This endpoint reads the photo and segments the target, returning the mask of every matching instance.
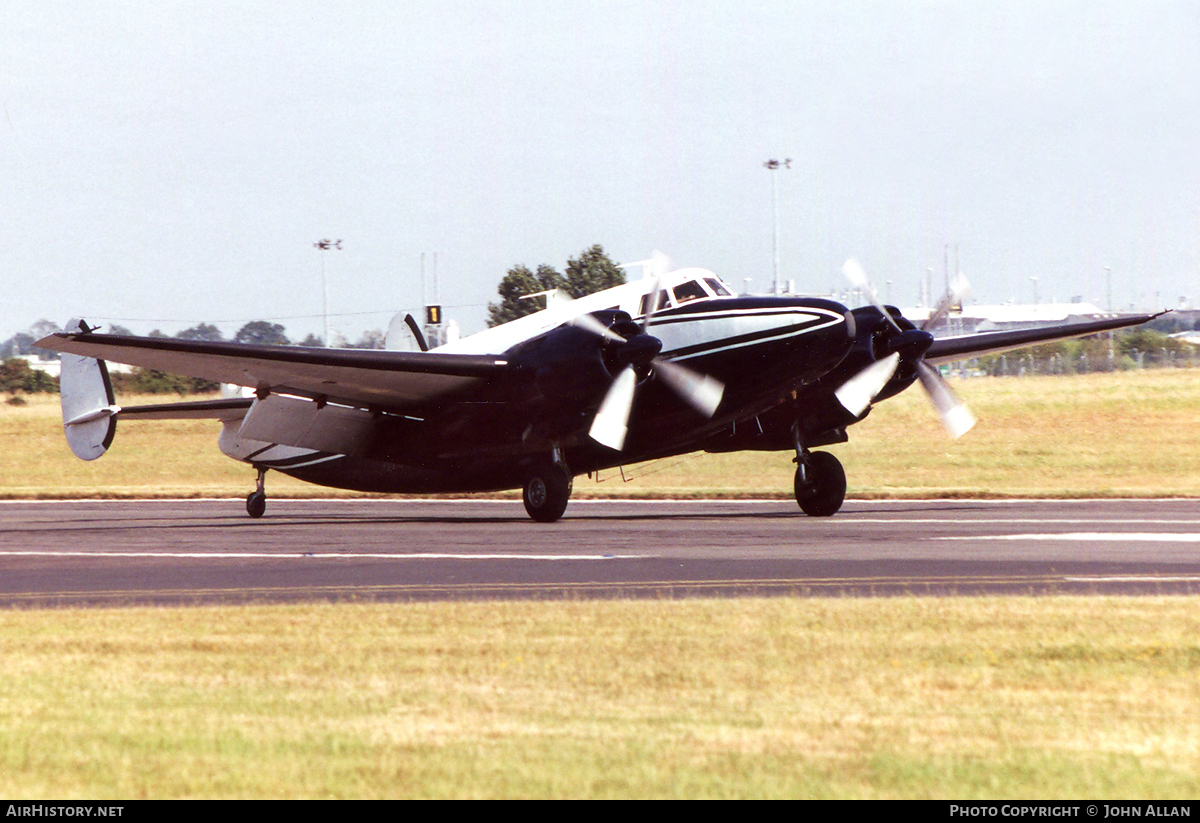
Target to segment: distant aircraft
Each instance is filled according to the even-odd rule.
[[[951,292],[920,329],[893,307],[880,305],[858,265],[849,260],[845,273],[872,298],[872,305],[851,310],[829,299],[788,296],[737,296],[711,271],[690,268],[672,271],[660,256],[642,279],[572,301],[556,294],[542,311],[427,351],[373,351],[224,343],[100,334],[78,319],[36,344],[62,353],[62,410],[67,441],[77,457],[99,458],[112,444],[117,419],[214,418],[223,424],[217,444],[224,453],[257,469],[257,488],[246,500],[248,514],[258,518],[266,510],[265,473],[272,469],[315,484],[372,492],[459,493],[522,488],[525,508],[532,519],[552,523],[565,512],[575,475],[689,452],[794,451],[796,502],[810,516],[831,516],[840,509],[846,492],[846,475],[836,456],[814,448],[847,441],[847,427],[864,419],[873,405],[920,381],[954,437],[969,429],[975,420],[935,369],[936,364],[1144,323],[1157,315],[1137,315],[1031,330],[983,333],[936,340],[928,331],[962,296]],[[123,407],[116,404],[104,360],[251,387],[254,397]]]

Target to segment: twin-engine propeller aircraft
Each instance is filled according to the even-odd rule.
[[[962,297],[950,293],[920,328],[877,300],[856,263],[848,262],[845,273],[871,297],[873,305],[851,310],[833,300],[792,296],[735,296],[716,274],[695,267],[668,272],[659,257],[642,279],[573,301],[561,294],[547,295],[547,309],[434,349],[410,352],[270,346],[100,334],[78,319],[36,344],[62,353],[61,392],[65,435],[74,454],[88,461],[102,456],[112,443],[118,419],[213,418],[224,424],[217,443],[224,453],[257,469],[257,488],[246,500],[252,518],[266,511],[264,477],[269,468],[315,484],[365,491],[403,493],[458,493],[523,488],[524,507],[535,521],[555,522],[566,509],[574,475],[695,451],[795,450],[795,499],[809,516],[829,516],[840,510],[846,491],[846,474],[833,454],[811,449],[847,441],[846,427],[865,419],[873,404],[921,381],[954,437],[975,423],[935,368],[936,364],[1139,324],[1156,315],[1137,315],[1031,330],[983,333],[937,340],[928,331]],[[105,360],[251,387],[254,397],[123,407],[116,405]]]

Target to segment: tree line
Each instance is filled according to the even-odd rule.
[[[979,357],[966,365],[989,375],[1062,374],[1162,366],[1197,366],[1196,347],[1169,335],[1189,329],[1177,317],[1167,316],[1135,329],[1048,344],[1004,354]],[[521,263],[510,268],[497,286],[499,301],[488,305],[487,325],[492,328],[538,311],[546,306],[543,298],[523,299],[531,295],[560,289],[573,299],[626,283],[625,273],[596,243],[568,260],[561,274],[552,264],[539,264],[533,270]],[[12,394],[58,391],[58,380],[33,367],[19,355],[38,354],[56,358],[57,354],[36,349],[33,342],[60,329],[49,320],[40,320],[26,332],[17,333],[0,345],[0,391]],[[112,373],[115,390],[131,393],[169,393],[186,394],[215,391],[219,385],[211,381],[137,368],[131,373]],[[282,325],[257,319],[242,326],[228,342],[273,345],[293,345]],[[202,322],[173,336],[178,339],[217,342],[227,342],[217,326]],[[335,345],[342,348],[384,349],[384,332],[370,329],[357,341],[336,340]],[[294,345],[321,347],[324,341],[311,333]],[[99,330],[129,336],[133,332],[117,323]],[[147,336],[166,338],[166,334],[156,329]]]
[[[33,343],[47,335],[61,330],[60,326],[48,320],[39,320],[26,332],[19,332],[0,344],[0,391],[14,395],[58,391],[59,381],[42,370],[31,367],[24,356],[36,355],[49,360],[58,360],[58,353],[39,349]],[[147,394],[175,393],[180,395],[218,391],[219,384],[207,380],[135,367],[131,372],[109,372],[115,391],[126,393]],[[324,346],[321,338],[311,334],[294,344],[287,336],[283,325],[262,320],[247,322],[228,341],[217,326],[203,322],[174,334],[175,339],[215,342],[227,342],[275,345]],[[382,331],[367,330],[357,342],[337,341],[338,348],[383,349],[385,337]],[[119,335],[133,335],[131,330],[119,324],[112,324],[97,331]],[[155,328],[147,336],[153,338],[172,337]]]

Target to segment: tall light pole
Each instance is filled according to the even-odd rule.
[[[341,250],[341,239],[333,240],[323,239],[313,243],[314,247],[321,251],[321,271],[323,298],[323,342],[325,347],[330,347],[330,342],[328,318],[328,295],[325,266],[325,252],[331,249]]]
[[[771,174],[772,188],[773,230],[773,294],[777,296],[780,292],[779,281],[779,241],[777,195],[777,189],[776,174]],[[769,171],[774,172],[781,168],[790,169],[791,158],[781,161],[772,158],[763,164]]]

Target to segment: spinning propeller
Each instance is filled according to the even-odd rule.
[[[834,394],[847,410],[856,416],[860,415],[891,378],[899,365],[904,348],[916,345],[916,341],[903,339],[916,333],[912,330],[904,331],[879,299],[861,266],[856,260],[850,259],[843,265],[843,273],[855,288],[861,290],[897,332],[887,344],[893,353],[876,361],[843,384]],[[944,425],[953,439],[959,438],[975,425],[976,418],[963,402],[959,400],[938,370],[926,363],[923,348],[915,364],[918,378],[941,417]],[[952,307],[961,303],[969,291],[969,285],[960,273],[950,285],[950,290],[920,328],[920,333],[926,333],[949,312]]]
[[[625,337],[613,331],[590,314],[582,314],[569,318],[567,322],[592,333],[617,346],[618,359],[625,363],[605,395],[590,427],[589,436],[598,443],[618,451],[623,448],[628,428],[628,423],[640,375],[653,374],[702,415],[712,418],[723,396],[724,386],[720,381],[658,356],[662,342],[648,333],[651,319],[659,300],[661,280],[669,266],[664,256],[657,255],[652,262],[655,270],[651,299],[639,333]]]

